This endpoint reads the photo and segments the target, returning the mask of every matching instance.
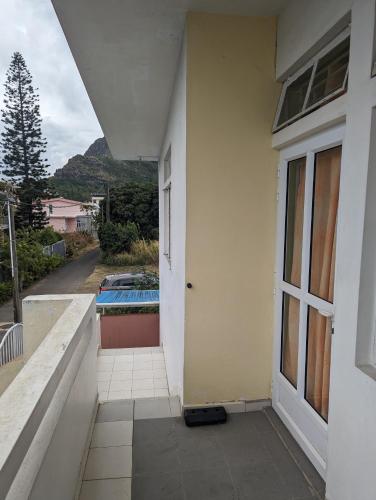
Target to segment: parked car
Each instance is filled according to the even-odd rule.
[[[100,285],[99,293],[110,290],[121,290],[144,289],[153,289],[158,288],[159,281],[158,276],[152,273],[141,272],[139,273],[129,273],[109,275],[104,278]]]

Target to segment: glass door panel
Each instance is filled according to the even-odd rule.
[[[285,224],[285,243],[284,266],[284,280],[289,283],[297,287],[301,287],[301,276],[303,229],[304,203],[305,181],[306,158],[304,157],[289,162],[288,166],[287,179],[286,215]]]
[[[309,403],[321,416],[326,422],[328,419],[329,393],[330,371],[331,347],[331,318],[321,315],[317,309],[309,306],[308,311],[307,344],[306,371],[305,398]]]
[[[339,195],[341,147],[337,147],[315,154],[314,179],[313,204],[310,269],[310,279],[309,292],[329,302],[333,302],[334,273],[337,212]]]
[[[283,295],[283,311],[282,334],[281,368],[283,374],[296,389],[297,386],[298,360],[299,334],[299,325],[300,305],[299,300],[285,293]]]

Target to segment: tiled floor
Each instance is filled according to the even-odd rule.
[[[192,428],[186,427],[180,414],[180,406],[177,398],[154,398],[107,402],[99,406],[87,461],[79,500],[170,500],[320,500],[324,498],[325,484],[275,413],[271,408],[247,413],[229,414],[227,423],[223,425]]]
[[[170,420],[180,414],[180,404],[178,399],[173,397],[160,398],[129,400],[107,401],[99,405],[88,454],[80,493],[79,500],[131,500],[131,493],[132,461],[133,421],[161,418],[166,418]]]
[[[118,349],[101,349],[98,354],[97,369],[98,390],[99,394],[99,401],[105,401],[129,399],[161,397],[168,397],[169,395],[163,350],[160,346],[150,348]]]
[[[141,419],[134,422],[133,457],[132,500],[304,500],[323,499],[324,483],[296,444],[273,411],[269,410],[261,412],[230,414],[227,423],[222,425],[193,428],[187,428],[181,418],[173,418]]]
[[[79,500],[131,500],[132,452],[133,426],[134,401],[124,401],[108,402],[99,406],[87,460]]]

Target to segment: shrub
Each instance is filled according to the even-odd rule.
[[[98,232],[98,236],[100,241],[100,247],[105,254],[118,254],[122,252],[129,252],[131,248],[132,243],[138,239],[139,235],[137,227],[135,223],[129,222],[125,225],[108,222],[101,225]]]
[[[30,242],[35,242],[41,244],[42,246],[46,246],[51,245],[62,239],[61,234],[54,231],[52,227],[46,227],[40,230],[26,229],[19,229],[17,232],[17,239]]]
[[[12,283],[11,281],[8,281],[4,282],[0,282],[0,304],[1,304],[8,300],[12,295]]]
[[[73,257],[77,255],[81,250],[85,248],[89,245],[93,243],[94,239],[90,233],[83,231],[78,232],[70,233],[64,233],[62,236],[65,241],[66,247],[66,251],[67,257]]]
[[[138,240],[133,242],[131,246],[130,252],[123,252],[115,255],[109,254],[104,254],[102,261],[104,264],[112,266],[134,266],[153,265],[157,266],[159,261],[159,248],[158,241],[152,241]]]
[[[17,251],[19,270],[21,288],[30,284],[34,281],[39,279],[58,267],[62,264],[64,260],[61,256],[57,255],[48,256],[43,254],[43,245],[38,242],[33,230],[17,233]],[[8,239],[0,246],[1,268],[1,275],[4,283],[11,280],[11,265],[9,245]],[[24,235],[24,239],[20,238]]]

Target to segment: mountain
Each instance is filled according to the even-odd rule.
[[[128,182],[147,183],[158,184],[158,170],[156,162],[140,161],[120,161],[113,158],[108,146],[106,139],[104,137],[96,140],[87,150],[84,154],[78,154],[69,159],[67,163],[62,168],[58,169],[50,179],[51,187],[56,191],[57,195],[76,200],[82,201],[86,201],[90,200],[93,193],[104,193],[109,182],[110,187],[122,185]]]

